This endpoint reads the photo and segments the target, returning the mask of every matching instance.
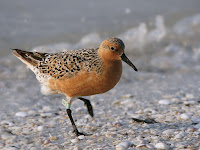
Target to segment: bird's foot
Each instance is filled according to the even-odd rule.
[[[93,134],[88,134],[80,132],[76,129],[73,131],[77,137],[81,135],[88,136],[92,135]]]

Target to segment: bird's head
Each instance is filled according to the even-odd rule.
[[[99,51],[100,54],[102,58],[103,59],[112,60],[110,61],[122,60],[128,64],[130,66],[136,71],[137,71],[137,69],[133,64],[126,56],[124,52],[125,46],[122,40],[118,38],[114,37],[110,38],[109,38],[103,41],[100,46]]]

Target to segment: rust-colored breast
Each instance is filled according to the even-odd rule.
[[[64,94],[69,97],[80,96],[86,96],[103,93],[108,91],[114,87],[118,82],[120,79],[122,71],[122,66],[121,61],[117,61],[107,64],[105,62],[104,66],[104,70],[103,73],[100,74],[95,71],[90,71],[90,72],[83,70],[71,78],[62,78],[62,80],[60,79],[50,78],[49,81],[49,88],[60,92]]]

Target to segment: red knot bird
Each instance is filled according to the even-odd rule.
[[[13,54],[29,67],[35,74],[37,79],[41,84],[41,92],[45,94],[54,94],[61,93],[65,95],[68,101],[63,100],[62,103],[66,106],[66,111],[70,120],[74,131],[77,136],[84,134],[79,132],[75,124],[74,120],[72,116],[70,107],[72,102],[76,99],[82,100],[84,102],[91,117],[93,117],[93,109],[91,104],[89,100],[82,97],[83,96],[87,96],[104,93],[110,90],[117,84],[121,77],[122,71],[122,60],[132,67],[136,71],[138,70],[126,56],[124,52],[125,46],[122,40],[118,38],[115,37],[106,39],[102,42],[99,48],[81,49],[51,54],[50,53],[30,52],[25,51],[17,49],[13,49]]]

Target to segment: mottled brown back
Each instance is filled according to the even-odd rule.
[[[102,61],[99,57],[97,52],[98,48],[96,49],[84,49],[74,50],[58,53],[50,54],[46,53],[32,52],[28,52],[17,49],[13,49],[16,50],[12,53],[16,56],[19,57],[33,66],[37,69],[38,69],[40,74],[45,74],[57,79],[64,77],[70,78],[74,76],[79,72],[84,70],[88,72],[92,71],[96,71],[97,73],[101,73],[103,70],[102,64],[103,65]]]

